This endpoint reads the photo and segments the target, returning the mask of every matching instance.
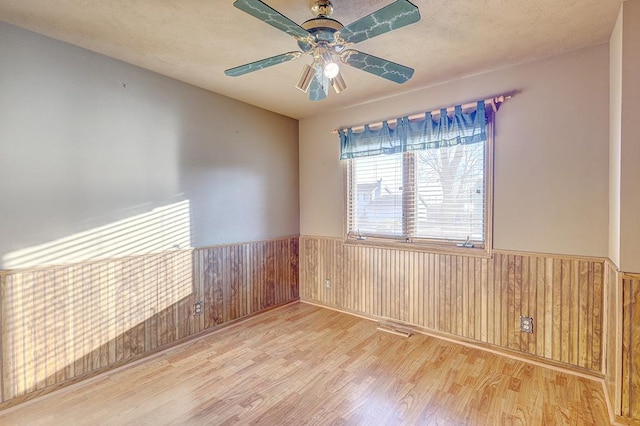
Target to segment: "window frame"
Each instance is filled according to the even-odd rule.
[[[451,241],[423,238],[408,238],[404,236],[389,236],[367,235],[363,238],[349,234],[349,198],[353,188],[349,187],[351,180],[349,174],[353,159],[343,160],[343,238],[346,244],[362,245],[409,250],[434,252],[438,253],[463,254],[480,257],[490,257],[493,249],[493,209],[495,130],[495,111],[487,110],[487,116],[485,150],[485,218],[484,223],[485,241],[483,245],[474,243],[474,247],[457,247],[458,241]],[[403,232],[407,222],[403,220]],[[406,154],[412,153],[406,153],[403,162],[407,161]],[[405,204],[403,200],[403,216]]]

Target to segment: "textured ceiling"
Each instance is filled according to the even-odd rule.
[[[341,67],[348,89],[338,95],[331,90],[327,99],[319,102],[309,102],[307,95],[294,87],[304,63],[311,62],[309,56],[239,77],[228,77],[222,72],[228,68],[297,49],[296,41],[286,34],[233,7],[233,0],[0,0],[0,20],[97,52],[290,117],[301,118],[409,91],[456,78],[606,42],[615,23],[621,0],[415,0],[422,17],[420,22],[357,44],[356,49],[415,68],[414,77],[407,83],[400,85],[346,66]],[[333,0],[334,18],[346,25],[392,2],[392,0]],[[312,17],[307,0],[262,0],[299,24]]]

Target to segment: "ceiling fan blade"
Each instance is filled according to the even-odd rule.
[[[407,81],[415,74],[413,69],[397,63],[355,50],[350,49],[344,51],[341,55],[341,60],[345,63],[351,66],[389,80],[401,84]]]
[[[239,9],[286,33],[294,37],[301,38],[306,38],[310,36],[309,32],[308,32],[300,26],[261,1],[259,0],[236,0],[233,5]]]
[[[406,0],[396,0],[395,2],[372,13],[346,26],[337,32],[344,41],[351,43],[357,43],[416,22],[420,21],[420,14],[417,6]]]
[[[275,65],[297,59],[303,55],[303,52],[294,51],[267,58],[229,69],[224,71],[225,75],[235,77]]]
[[[322,100],[326,98],[328,94],[329,83],[329,79],[325,76],[322,67],[319,65],[315,65],[315,75],[310,85],[309,90],[309,99],[312,101],[318,101]]]

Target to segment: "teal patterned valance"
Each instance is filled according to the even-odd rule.
[[[460,105],[454,107],[453,115],[449,116],[446,109],[442,109],[436,117],[430,112],[426,113],[424,119],[411,121],[407,116],[396,119],[395,126],[391,126],[388,121],[383,121],[381,128],[373,130],[366,124],[362,132],[354,132],[352,128],[339,130],[342,160],[354,158],[444,147],[460,144],[468,144],[486,141],[486,114],[484,101],[478,101],[476,109],[471,112],[465,113]]]

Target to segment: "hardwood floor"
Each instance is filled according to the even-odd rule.
[[[104,425],[217,424],[347,424],[351,425],[402,424],[534,424],[610,424],[601,383],[419,334],[408,338],[377,331],[375,322],[301,303],[296,303],[266,313],[111,373],[97,377],[0,413],[0,424],[22,425],[77,424]]]

